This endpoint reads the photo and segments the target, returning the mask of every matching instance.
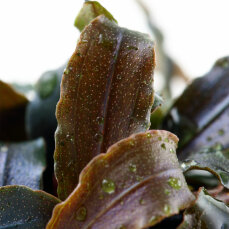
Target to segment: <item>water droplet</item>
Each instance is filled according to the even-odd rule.
[[[167,215],[171,213],[171,207],[169,205],[165,204],[163,210],[165,213],[166,215],[167,213]]]
[[[217,151],[218,150],[222,150],[223,148],[222,144],[218,142],[213,146],[212,145],[212,149]]]
[[[162,141],[162,137],[158,137],[158,140],[161,141]]]
[[[226,133],[225,132],[223,129],[219,129],[218,132],[219,135],[222,136]]]
[[[134,164],[130,164],[129,166],[129,170],[132,172],[136,172],[137,170],[136,165]]]
[[[76,219],[79,221],[85,221],[87,214],[87,209],[85,207],[81,207],[77,210],[76,215]]]
[[[99,34],[99,42],[97,43],[101,44],[103,41],[103,34]]]
[[[179,190],[180,189],[182,184],[181,183],[180,179],[179,178],[171,177],[168,179],[168,184],[173,188]]]
[[[152,138],[152,137],[151,133],[148,133],[146,134],[147,138]]]
[[[152,216],[149,221],[150,224],[154,225],[156,222],[157,224],[157,222],[159,218],[158,216]]]
[[[166,139],[164,141],[168,143],[169,142],[168,138],[164,138]]]
[[[140,205],[146,204],[145,203],[144,199],[140,199],[139,201]]]
[[[103,138],[103,135],[98,133],[96,133],[95,136],[95,140],[98,142],[102,142]]]
[[[64,74],[69,74],[69,68],[67,67],[66,69],[65,67]]]
[[[104,118],[99,116],[96,118],[97,123],[102,124],[104,123]]]
[[[162,143],[161,145],[161,149],[162,147],[165,151],[166,149],[166,147],[164,143]]]
[[[138,50],[138,47],[134,46],[127,46],[127,49],[132,50]]]
[[[209,142],[212,141],[212,137],[208,136],[210,137],[207,137],[207,141]]]
[[[129,145],[134,146],[135,144],[136,143],[132,140],[130,140],[129,143]]]
[[[169,149],[170,153],[175,153],[175,150],[171,148]]]
[[[125,229],[127,228],[123,225],[122,225],[117,229]]]
[[[169,191],[171,190],[165,189],[164,192],[166,195],[170,195],[171,192]]]
[[[115,184],[112,180],[108,179],[103,179],[102,184],[102,190],[106,193],[111,194],[115,192]]]
[[[122,75],[118,74],[117,77],[117,79],[121,80],[122,79]]]

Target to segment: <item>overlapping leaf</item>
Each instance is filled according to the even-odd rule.
[[[69,62],[64,74],[61,87],[61,97],[57,107],[57,112],[58,128],[56,134],[55,170],[58,181],[58,192],[61,199],[65,199],[73,190],[76,186],[78,182],[78,176],[87,163],[95,156],[106,151],[109,146],[133,133],[147,130],[150,125],[150,112],[153,102],[153,86],[154,52],[153,43],[146,35],[118,27],[117,24],[112,22],[104,16],[99,16],[86,27],[80,37],[79,42],[75,51]]]
[[[33,189],[42,189],[42,178],[43,172],[46,166],[45,153],[45,147],[44,142],[41,138],[37,140],[28,142],[24,142],[15,144],[0,144],[0,186],[11,185],[25,185]]]
[[[108,19],[117,23],[117,22],[114,18],[101,4],[96,1],[87,1],[89,2],[85,2],[82,8],[76,18],[74,23],[77,28],[81,31],[95,18],[98,16],[103,15],[107,17]]]
[[[130,229],[144,228],[151,225],[154,225],[166,217],[178,213],[180,209],[186,208],[194,198],[188,188],[179,165],[175,152],[178,139],[172,134],[166,131],[155,131],[157,130],[133,135],[115,144],[109,148],[107,153],[99,155],[88,164],[81,173],[79,185],[69,197],[62,203],[56,206],[52,217],[46,229],[77,228],[81,228],[102,229],[107,228],[111,229],[122,228]]]
[[[26,139],[25,124],[25,111],[28,101],[23,95],[16,92],[12,87],[5,83],[1,81],[0,82],[0,140],[5,141],[17,141],[24,140]]]
[[[42,191],[34,191],[24,186],[18,186],[10,186],[0,187],[0,229],[10,228],[31,229],[44,229],[47,223],[51,216],[54,206],[60,202],[58,199]]]
[[[199,189],[198,197],[194,205],[185,211],[183,223],[177,228],[180,229],[213,229],[225,229],[229,228],[229,210],[228,206],[224,204],[224,203],[213,198],[203,189]]]
[[[229,82],[229,57],[218,60],[210,72],[203,77],[194,80],[192,84],[189,86],[175,103],[164,121],[163,128],[170,130],[180,138],[180,145],[181,147],[188,142],[197,134],[204,130],[205,132],[196,138],[197,139],[194,145],[194,147],[202,145],[202,147],[210,146],[213,144],[208,139],[214,139],[216,135],[217,137],[217,141],[225,141],[225,139],[222,133],[227,131],[223,129],[228,128],[228,124],[225,125],[225,118],[228,122],[228,118],[221,113],[227,109],[226,113],[228,113],[229,97],[229,92],[228,88]],[[228,138],[225,144],[229,145]],[[206,128],[212,129],[207,132]],[[218,132],[220,136],[218,136]]]
[[[224,151],[223,152],[220,146],[221,145],[217,145],[213,148],[207,149],[203,149],[202,151],[193,153],[181,164],[182,169],[185,171],[192,169],[201,169],[206,170],[212,173],[217,176],[221,183],[227,188],[229,188],[229,152],[228,150]]]

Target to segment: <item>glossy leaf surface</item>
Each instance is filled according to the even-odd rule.
[[[26,140],[25,123],[25,111],[28,100],[21,94],[17,92],[9,85],[1,81],[0,82],[0,141],[19,141]]]
[[[81,31],[95,18],[98,16],[103,15],[107,17],[108,19],[117,23],[117,22],[111,14],[101,5],[96,1],[87,1],[89,2],[85,2],[82,8],[76,18],[74,23],[77,28]]]
[[[98,154],[106,152],[109,146],[133,133],[144,131],[148,129],[150,125],[150,112],[154,100],[153,91],[154,50],[153,43],[146,35],[121,28],[109,20],[104,16],[99,16],[83,31],[76,49],[69,62],[63,76],[61,87],[61,97],[57,107],[56,113],[58,122],[58,128],[56,134],[55,167],[56,176],[58,180],[58,193],[60,198],[64,199],[71,193],[78,183],[78,178],[81,171],[92,158]]]
[[[80,180],[79,184],[72,194],[62,203],[56,206],[52,217],[46,229],[76,228],[87,229],[85,228],[98,229],[107,228],[111,229],[122,228],[131,229],[144,228],[151,225],[154,225],[166,217],[178,213],[180,209],[186,208],[194,198],[188,188],[179,165],[175,152],[178,139],[172,134],[166,131],[159,131],[153,130],[145,133],[141,133],[133,135],[115,144],[109,148],[106,154],[101,154],[96,157],[85,167],[80,176]]]
[[[18,186],[10,186],[0,187],[0,228],[3,229],[9,228],[32,229],[44,229],[47,223],[51,216],[53,208],[56,204],[60,202],[58,199],[42,191],[34,191],[24,186]]]
[[[193,153],[181,164],[181,168],[185,171],[192,169],[201,169],[206,170],[212,173],[217,176],[220,181],[225,187],[229,188],[229,151],[222,151],[221,148],[217,149],[217,147],[221,147],[216,145],[214,148],[207,149],[203,149],[203,150],[199,152]]]
[[[203,77],[195,79],[192,84],[188,87],[175,103],[169,113],[164,122],[163,128],[167,129],[176,134],[177,134],[180,139],[179,145],[182,146],[187,143],[198,133],[208,127],[209,123],[215,122],[220,114],[228,107],[229,103],[229,92],[228,88],[229,82],[229,64],[224,63],[229,63],[229,57],[218,60],[218,61],[208,74]],[[222,128],[222,126],[217,126],[215,132]],[[224,64],[218,64],[223,62]]]
[[[0,186],[11,185],[25,185],[33,189],[42,189],[42,178],[43,172],[46,166],[45,153],[45,147],[43,139],[38,139],[38,140],[27,142],[11,144],[0,144]]]
[[[215,199],[210,196],[204,189],[200,189],[199,194],[198,192],[198,197],[194,205],[185,211],[184,216],[184,220],[182,224],[177,228],[179,229],[225,229],[229,228],[229,207],[222,202]]]

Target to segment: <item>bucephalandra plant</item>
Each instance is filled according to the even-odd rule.
[[[121,229],[166,228],[191,229],[195,228],[224,229],[229,228],[229,197],[229,61],[228,57],[218,60],[210,72],[192,82],[175,102],[164,117],[164,112],[154,114],[163,104],[162,98],[153,89],[155,62],[155,44],[148,35],[120,27],[112,15],[96,1],[86,1],[75,21],[75,25],[81,32],[75,51],[65,66],[44,74],[35,86],[36,98],[29,101],[10,86],[0,81],[0,228],[53,229]],[[155,122],[158,130],[151,129]],[[53,139],[55,129],[55,148]]]

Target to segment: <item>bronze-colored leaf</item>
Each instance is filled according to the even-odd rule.
[[[10,186],[0,187],[0,229],[10,228],[31,229],[44,229],[47,223],[51,216],[54,206],[60,202],[58,199],[51,195],[42,191],[34,191],[24,186],[14,186]]]
[[[0,140],[3,141],[19,141],[24,140],[26,139],[25,122],[25,111],[28,100],[21,94],[20,94],[14,90],[11,86],[5,83],[0,80]]]
[[[78,183],[78,178],[81,171],[92,158],[98,154],[106,152],[109,146],[133,133],[144,131],[150,127],[150,112],[153,102],[153,86],[154,52],[153,43],[146,35],[118,27],[117,24],[112,22],[104,16],[99,16],[88,25],[81,35],[80,40],[75,51],[70,60],[62,78],[61,93],[61,97],[57,107],[56,113],[58,122],[58,126],[56,134],[55,170],[58,181],[58,194],[61,199],[65,199],[71,193]]]
[[[88,1],[86,2],[85,2],[82,8],[76,18],[75,21],[74,25],[81,31],[94,19],[98,16],[103,15],[107,17],[108,19],[117,23],[117,22],[114,18],[101,4],[96,1]]]
[[[205,189],[201,188],[199,191],[197,199],[194,205],[187,209],[184,214],[184,220],[180,226],[177,228],[180,229],[225,229],[229,228],[229,207],[222,202],[215,199],[210,196]]]
[[[225,124],[223,120],[227,119],[226,127],[228,131],[228,117],[223,116],[222,112],[228,108],[229,104],[229,92],[228,88],[229,82],[229,57],[219,59],[216,63],[209,73],[208,73],[203,77],[195,79],[193,82],[184,92],[178,99],[173,106],[164,121],[163,128],[168,130],[176,134],[180,139],[179,146],[181,147],[188,143],[193,137],[202,131],[206,130],[208,127],[211,128],[211,131],[216,133],[211,135],[209,132],[207,134],[212,138],[220,132],[221,137],[218,139],[220,142],[223,137],[222,131],[224,131]],[[203,146],[206,146],[206,140],[204,141],[200,140],[197,142]],[[204,138],[208,138],[208,135],[204,135]],[[227,136],[227,144],[229,145],[228,138]],[[221,121],[217,119],[220,117]],[[228,109],[226,112],[228,113]],[[213,123],[217,122],[217,124]],[[214,131],[212,129],[214,127]]]
[[[227,188],[229,188],[229,150],[222,151],[221,147],[217,145],[213,148],[207,149],[203,149],[202,151],[193,153],[184,161],[181,164],[181,168],[182,168],[184,172],[193,169],[200,169],[209,171],[217,177],[221,183],[223,185]]]
[[[56,206],[52,218],[48,224],[47,229],[76,228],[84,229],[88,228],[95,229],[102,229],[106,228],[113,229],[119,228],[134,229],[138,229],[153,225],[159,222],[164,218],[172,215],[178,213],[180,209],[186,208],[194,198],[188,188],[179,165],[175,152],[178,139],[172,134],[166,131],[162,131],[152,130],[145,133],[139,133],[131,136],[115,144],[109,148],[106,154],[101,154],[96,157],[85,167],[80,176],[80,181],[77,187],[67,200]]]
[[[41,138],[37,140],[28,142],[24,142],[15,144],[8,144],[10,143],[2,144],[0,142],[0,186],[11,185],[24,185],[29,187],[33,189],[42,189],[42,184],[43,172],[46,166],[45,154],[46,154],[44,142]]]

